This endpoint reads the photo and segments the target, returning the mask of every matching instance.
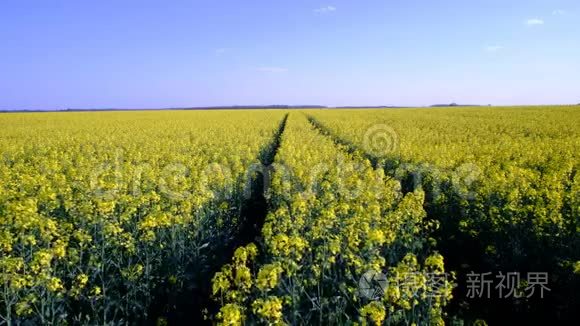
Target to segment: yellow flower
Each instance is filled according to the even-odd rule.
[[[252,305],[253,312],[263,318],[272,322],[277,322],[282,319],[282,315],[283,301],[277,297],[271,296],[266,299],[258,299],[253,302]]]
[[[246,246],[248,257],[251,260],[255,259],[258,253],[258,250],[255,244],[253,243],[251,243]]]
[[[217,316],[220,321],[220,325],[228,325],[235,326],[242,325],[244,320],[244,315],[241,307],[235,304],[227,304],[221,308]]]
[[[91,236],[86,230],[80,229],[79,230],[75,230],[73,233],[73,237],[78,241],[80,246],[83,247],[92,241],[92,237]]]
[[[100,287],[96,286],[91,290],[91,295],[94,297],[98,297],[100,296],[102,292]]]
[[[80,288],[84,287],[87,284],[88,280],[88,276],[85,274],[80,274],[76,277],[76,281]]]
[[[27,286],[29,282],[28,282],[26,278],[18,275],[13,275],[15,276],[10,277],[10,286],[12,290],[17,291]]]
[[[443,256],[437,253],[426,258],[425,263],[425,267],[429,268],[432,270],[440,272],[444,272],[445,268],[444,267],[444,260]]]
[[[368,234],[368,241],[372,244],[381,246],[386,240],[386,238],[382,230],[371,230]]]
[[[261,290],[265,291],[274,288],[278,283],[278,279],[281,274],[283,270],[279,263],[275,263],[273,264],[269,264],[262,267],[258,273],[257,282],[257,287]]]
[[[580,275],[580,261],[576,261],[573,265],[573,269],[574,273]]]
[[[97,209],[101,214],[105,215],[110,214],[114,211],[115,207],[115,202],[113,201],[101,201],[97,202]]]
[[[28,300],[23,300],[19,302],[18,302],[15,307],[15,311],[17,316],[25,316],[31,314],[33,311],[32,307]]]
[[[156,322],[156,326],[167,326],[168,324],[168,323],[167,319],[166,319],[162,317],[158,318]]]
[[[122,276],[129,281],[135,281],[139,279],[143,273],[143,269],[144,269],[143,265],[139,264],[129,266],[121,271]]]
[[[34,273],[38,273],[42,271],[46,271],[50,266],[53,258],[53,254],[49,251],[44,249],[35,253],[33,259],[31,263],[31,269]]]
[[[373,324],[378,326],[382,324],[386,316],[386,312],[384,306],[379,302],[375,301],[368,304],[361,309],[360,312],[361,317],[365,317],[371,320]]]
[[[74,297],[78,297],[83,289],[84,289],[89,279],[87,275],[83,273],[84,274],[80,274],[76,277],[70,290],[70,295]]]
[[[57,241],[53,247],[53,249],[54,257],[59,258],[64,258],[66,254],[66,250],[67,244],[60,240],[58,241]]]
[[[251,287],[252,283],[251,273],[249,268],[245,266],[238,266],[236,267],[235,278],[235,284],[241,289],[248,289]]]
[[[234,260],[235,264],[239,264],[242,265],[246,263],[248,258],[248,253],[245,247],[240,247],[236,249],[234,253]]]
[[[230,265],[223,266],[221,271],[215,274],[212,280],[212,293],[214,296],[220,293],[225,293],[229,289],[231,284],[229,280],[232,274]]]
[[[47,281],[46,287],[48,291],[55,293],[60,292],[64,289],[62,283],[62,281],[58,278],[54,277],[50,277]]]

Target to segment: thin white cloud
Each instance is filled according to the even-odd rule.
[[[257,70],[261,72],[272,73],[284,73],[288,71],[288,68],[281,67],[267,66],[261,66],[263,67],[258,67]]]
[[[561,9],[557,9],[553,11],[552,14],[556,16],[561,16],[566,15],[567,12],[564,10]]]
[[[219,49],[215,49],[215,51],[214,51],[216,55],[222,55],[229,51],[229,49],[225,48],[217,48]]]
[[[533,19],[529,19],[526,21],[526,25],[531,26],[544,25],[544,20],[537,18],[531,18]]]
[[[484,48],[486,52],[495,53],[502,50],[503,48],[503,46],[499,45],[489,45]]]
[[[334,12],[338,9],[336,7],[329,5],[327,6],[315,9],[314,10],[315,13],[323,14],[327,14],[333,12]]]

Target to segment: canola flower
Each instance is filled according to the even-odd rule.
[[[576,106],[543,107],[370,110],[345,111],[313,110],[306,112],[324,129],[363,156],[372,158],[392,177],[401,181],[406,191],[420,190],[425,191],[431,218],[437,220],[440,226],[438,245],[448,254],[458,257],[454,269],[462,269],[462,265],[479,266],[479,270],[524,271],[544,271],[550,274],[553,301],[550,307],[554,318],[566,314],[573,318],[574,295],[579,289],[569,287],[575,283],[574,263],[580,260],[580,251],[572,249],[580,247],[579,225],[580,207],[580,107]],[[528,307],[524,317],[546,308],[547,301]],[[469,255],[465,255],[465,248],[470,248]]]
[[[268,144],[284,115],[282,111],[177,112],[116,112],[16,114],[0,116],[0,308],[0,324],[107,324],[144,322],[155,290],[168,284],[176,288],[185,284],[187,266],[209,262],[207,256],[229,241],[240,223],[239,214],[248,167],[256,162],[262,148]],[[249,276],[241,270],[236,276],[241,282]]]
[[[543,108],[359,110],[310,110],[290,113],[275,160],[266,199],[270,208],[258,242],[237,248],[231,261],[212,276],[212,297],[219,305],[214,321],[223,324],[347,324],[370,325],[394,324],[443,325],[454,286],[447,259],[433,248],[449,252],[482,241],[481,252],[469,253],[491,269],[518,270],[520,266],[553,272],[556,280],[567,280],[580,274],[579,232],[580,200],[578,107]],[[0,147],[0,324],[110,324],[143,322],[156,289],[185,287],[190,278],[186,267],[211,263],[209,256],[231,241],[241,226],[240,211],[251,169],[270,144],[285,111],[242,111],[180,112],[120,112],[1,114]],[[378,297],[368,298],[361,294],[359,281],[366,272],[383,273],[389,286]],[[436,288],[429,279],[446,277]]]
[[[224,266],[213,278],[213,296],[222,306],[216,317],[219,324],[231,324],[230,316],[245,323],[284,324],[338,324],[358,322],[377,325],[405,320],[410,322],[441,321],[444,316],[443,308],[451,297],[452,279],[446,280],[442,285],[443,295],[426,297],[435,291],[424,279],[410,288],[402,288],[403,293],[395,297],[386,294],[377,302],[359,295],[359,279],[369,270],[393,274],[391,281],[395,284],[396,275],[416,273],[421,275],[435,271],[442,275],[445,271],[442,256],[435,253],[424,254],[427,245],[425,236],[435,227],[427,220],[422,206],[424,197],[420,191],[403,196],[398,182],[386,177],[382,170],[373,168],[369,162],[358,156],[349,154],[311,126],[301,113],[290,115],[274,165],[271,187],[267,195],[272,205],[262,230],[263,243],[258,246],[262,259],[240,259],[238,255],[248,249],[243,246],[236,251],[231,263]],[[242,271],[244,278],[237,276]]]

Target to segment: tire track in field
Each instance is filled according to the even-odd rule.
[[[401,190],[404,195],[417,189],[420,184],[421,176],[408,170],[403,176],[397,177],[397,172],[401,167],[414,165],[410,162],[402,161],[400,157],[382,158],[369,153],[358,145],[340,136],[328,128],[322,123],[312,116],[305,114],[310,124],[321,134],[332,140],[339,148],[352,155],[356,155],[369,161],[374,169],[383,169],[386,175],[392,178],[397,178],[401,183]]]
[[[438,221],[445,225],[452,225],[445,229],[439,229],[432,235],[437,239],[437,243],[432,247],[443,254],[446,260],[446,269],[465,274],[461,266],[466,262],[464,258],[464,251],[456,248],[461,248],[467,251],[477,252],[478,248],[477,245],[464,238],[459,241],[455,237],[459,235],[458,228],[454,223],[449,223],[447,216],[454,216],[459,213],[456,207],[443,207],[433,200],[433,195],[428,189],[424,189],[426,196],[423,207],[427,215],[428,220]],[[337,146],[350,154],[357,155],[369,161],[374,169],[384,169],[386,175],[399,180],[401,184],[401,192],[404,195],[417,189],[422,189],[422,173],[406,170],[406,167],[418,165],[395,158],[387,159],[381,159],[367,152],[358,145],[343,138],[325,126],[313,116],[306,115],[307,119],[318,132],[332,140]],[[447,307],[447,311],[457,314],[460,310],[459,306],[459,301],[455,300]],[[458,293],[464,293],[465,289],[461,287],[457,287],[454,296]],[[470,261],[471,265],[476,261]],[[451,212],[455,214],[448,214]]]
[[[427,215],[427,219],[440,222],[440,226],[432,235],[436,240],[436,244],[432,247],[443,254],[447,271],[455,272],[457,276],[456,282],[457,286],[454,291],[454,298],[445,309],[449,317],[457,317],[470,323],[483,316],[495,318],[499,316],[508,323],[520,323],[524,320],[534,321],[521,312],[513,314],[514,305],[507,301],[495,298],[477,299],[468,302],[461,296],[468,293],[468,281],[466,275],[472,271],[487,271],[491,268],[489,263],[485,259],[485,248],[478,239],[472,237],[459,226],[457,217],[465,214],[464,209],[454,200],[442,203],[435,199],[437,194],[430,187],[423,184],[430,171],[421,171],[422,164],[409,162],[394,158],[380,159],[367,152],[360,146],[343,138],[312,116],[306,115],[308,120],[319,133],[328,137],[341,148],[350,154],[354,154],[369,160],[374,168],[383,168],[386,174],[400,181],[403,195],[416,189],[422,189],[426,195],[423,207]],[[443,190],[444,194],[452,198],[455,194]],[[537,307],[542,307],[544,302],[540,302]]]
[[[259,156],[260,165],[250,171],[248,177],[248,185],[249,190],[246,201],[241,210],[242,229],[240,231],[240,236],[239,241],[232,250],[231,254],[228,256],[228,260],[233,254],[233,250],[240,246],[244,246],[256,240],[260,235],[269,208],[265,196],[265,192],[268,188],[273,170],[272,166],[279,148],[286,125],[289,114],[287,113],[282,120],[271,142],[262,149]]]
[[[218,249],[219,252],[213,253],[213,261],[211,261],[211,268],[203,274],[203,279],[199,281],[195,288],[188,289],[184,294],[178,295],[176,307],[172,313],[168,315],[154,316],[165,318],[169,325],[212,325],[211,321],[204,318],[204,311],[208,311],[209,315],[214,315],[218,308],[211,298],[211,281],[216,272],[220,270],[223,265],[229,263],[234,252],[237,248],[259,240],[262,227],[270,206],[265,197],[265,190],[269,185],[272,170],[272,165],[274,161],[282,140],[289,114],[288,112],[280,122],[270,142],[261,149],[258,155],[259,164],[255,164],[249,168],[247,175],[246,192],[239,212],[240,227],[234,240]],[[150,325],[155,325],[157,320],[152,320]]]
[[[309,115],[305,114],[310,124],[321,134],[329,138],[342,149],[350,154],[357,154],[362,157],[368,160],[371,164],[374,169],[380,166],[379,158],[367,153],[361,149],[355,144],[339,136],[326,127],[314,117]]]
[[[374,169],[383,169],[387,177],[399,180],[401,187],[401,191],[403,195],[419,189],[425,190],[427,198],[434,196],[427,189],[423,189],[422,182],[427,173],[421,169],[424,164],[403,160],[399,155],[387,157],[381,157],[371,154],[359,145],[342,137],[327,127],[321,122],[312,116],[305,114],[308,120],[315,129],[321,134],[330,138],[340,148],[350,154],[356,155],[369,161]],[[426,200],[425,205],[426,210],[433,205],[430,200]]]

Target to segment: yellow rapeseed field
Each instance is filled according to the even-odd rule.
[[[170,323],[172,311],[179,308],[164,297],[174,292],[189,294],[197,304],[189,313],[205,317],[207,322],[231,325],[252,324],[281,325],[285,324],[440,325],[463,318],[472,323],[495,307],[493,301],[465,300],[467,275],[476,272],[549,272],[551,296],[542,301],[525,297],[505,299],[498,307],[519,307],[527,312],[545,308],[556,314],[571,314],[577,301],[580,267],[580,178],[578,171],[580,147],[580,107],[554,107],[472,108],[360,110],[273,110],[11,113],[0,116],[0,324],[115,324]],[[514,286],[523,291],[530,285],[523,279]],[[164,311],[152,312],[158,304]]]

